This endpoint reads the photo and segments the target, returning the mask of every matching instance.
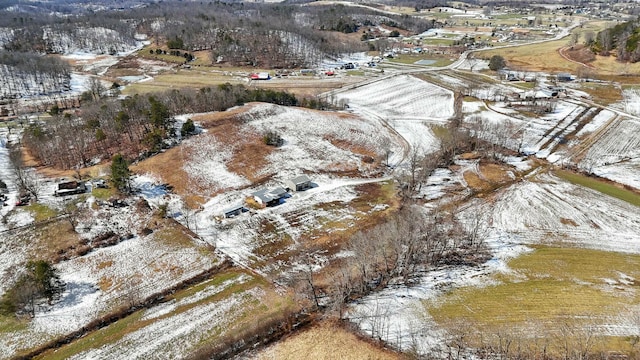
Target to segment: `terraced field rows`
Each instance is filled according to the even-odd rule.
[[[640,157],[640,121],[630,119],[626,119],[610,127],[605,133],[591,148],[587,153],[583,162],[587,162],[598,165],[603,165],[609,163],[618,162],[624,159],[636,158]]]
[[[588,110],[582,107],[577,107],[571,111],[571,113],[556,123],[556,125],[547,130],[536,146],[539,150],[540,155],[547,156],[551,153],[551,151],[555,146],[557,144],[564,139],[563,135],[565,135],[566,130],[577,122],[581,117],[585,115]]]
[[[452,103],[453,97],[451,92],[408,75],[401,75],[358,88],[338,95],[338,100],[344,100],[348,103],[367,108],[375,108],[376,113],[385,118],[414,118],[419,117],[426,118],[433,117],[438,118],[451,116],[453,111]]]

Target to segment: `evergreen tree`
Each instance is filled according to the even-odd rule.
[[[187,119],[187,121],[182,125],[181,130],[181,136],[184,137],[194,134],[196,130],[195,125],[191,119]]]
[[[26,272],[20,276],[12,288],[6,291],[0,300],[0,313],[6,314],[19,313],[26,313],[32,316],[35,315],[36,302],[40,299],[47,299],[49,305],[60,296],[64,290],[65,285],[61,280],[56,269],[49,262],[42,260],[30,261],[26,264]]]
[[[27,264],[28,274],[32,279],[32,281],[36,284],[39,294],[47,298],[50,303],[61,294],[64,289],[63,284],[55,268],[49,263],[43,260],[36,261],[31,261]]]
[[[489,64],[489,68],[494,71],[497,71],[503,69],[506,65],[505,60],[502,56],[498,55],[495,55],[490,58]]]
[[[130,178],[131,174],[126,160],[121,154],[117,154],[112,158],[111,171],[111,178],[114,185],[118,190],[126,192],[130,192]]]

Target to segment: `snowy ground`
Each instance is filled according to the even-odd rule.
[[[225,333],[230,324],[241,319],[247,308],[253,307],[252,303],[261,297],[264,293],[258,288],[254,288],[189,308],[204,299],[213,297],[228,289],[233,285],[238,285],[248,281],[250,276],[241,275],[215,286],[209,286],[191,296],[161,304],[157,306],[143,311],[142,318],[147,324],[117,340],[106,345],[79,353],[69,359],[132,359],[136,358],[153,359],[174,359],[183,358],[215,333]],[[174,346],[177,342],[181,346]]]
[[[204,196],[241,188],[251,185],[248,177],[265,180],[270,179],[281,187],[285,181],[306,173],[313,179],[316,174],[335,173],[335,177],[346,176],[369,178],[380,174],[385,152],[404,153],[403,142],[395,133],[387,128],[380,128],[380,123],[342,113],[326,113],[305,109],[266,104],[251,104],[246,107],[233,123],[235,136],[229,137],[213,128],[185,140],[179,148],[169,150],[172,157],[181,159],[181,170],[185,172],[184,182],[190,184],[189,189],[204,189],[196,195]],[[264,150],[264,155],[248,156],[250,162],[246,168],[238,168],[236,155],[241,158],[247,152],[254,151],[256,145],[268,131],[275,131],[283,140],[283,146]],[[162,178],[163,174],[156,174],[156,178]]]
[[[578,166],[599,176],[640,189],[640,120],[624,118],[622,118],[612,124],[601,137],[596,140],[586,153],[586,154]]]
[[[458,267],[439,269],[425,273],[416,287],[391,287],[363,299],[350,308],[349,317],[365,331],[402,349],[416,348],[425,354],[441,349],[448,335],[425,313],[420,301],[427,299],[438,299],[447,289],[470,286],[485,286],[493,283],[490,275],[500,272],[509,272],[507,261],[531,250],[528,245],[550,243],[609,251],[640,254],[640,212],[632,205],[589,189],[567,183],[550,175],[540,175],[533,181],[523,181],[504,190],[492,207],[483,206],[483,211],[471,206],[465,212],[488,211],[492,214],[490,221],[491,227],[487,243],[494,257],[482,266],[474,268]],[[620,329],[616,326],[618,333],[633,333],[636,328]]]
[[[269,262],[276,253],[272,252],[262,255],[256,250],[287,237],[292,242],[284,247],[273,251],[280,253],[295,250],[300,244],[301,236],[322,228],[325,221],[346,221],[358,216],[346,205],[357,196],[354,187],[359,184],[382,181],[386,179],[339,179],[326,176],[315,176],[313,180],[315,187],[307,191],[295,193],[282,204],[272,208],[261,209],[254,212],[244,214],[232,219],[215,220],[221,218],[225,209],[243,202],[255,189],[247,189],[240,191],[230,191],[213,198],[206,203],[201,211],[196,214],[192,227],[196,233],[206,241],[215,244],[216,248],[239,264],[250,266],[259,271],[256,265],[263,262]],[[272,224],[275,228],[272,232],[260,232],[261,226],[264,222]],[[336,208],[323,209],[320,205],[329,203],[345,204]],[[325,232],[338,231],[342,229],[334,227],[324,229]],[[384,210],[383,207],[372,210],[372,212]],[[276,186],[278,183],[270,183],[266,186]],[[183,223],[187,219],[182,218]]]
[[[141,212],[133,204],[136,199],[128,199],[129,206],[117,208],[97,204],[97,200],[90,196],[80,204],[81,214],[76,230],[79,237],[90,240],[101,234],[113,232],[119,236],[132,237],[121,241],[115,245],[96,249],[83,256],[77,257],[56,264],[62,280],[66,283],[66,289],[60,301],[51,306],[44,306],[38,309],[35,317],[24,329],[4,333],[0,340],[0,348],[5,349],[0,357],[10,356],[19,350],[35,346],[55,336],[60,336],[79,329],[98,317],[127,304],[139,301],[192,277],[197,274],[216,265],[221,261],[204,242],[191,239],[189,245],[182,242],[172,243],[175,233],[162,227],[147,235],[138,233],[150,220],[151,211]],[[3,279],[0,292],[4,292],[6,286],[10,285],[33,250],[22,239],[30,230],[26,228],[17,230],[7,230],[0,232],[0,271]],[[34,222],[33,216],[23,208],[8,206],[2,209],[7,228],[13,228]],[[40,204],[55,209],[61,208],[66,198],[53,197],[55,182],[42,180],[42,193],[39,199]],[[142,188],[142,196],[152,199],[166,197],[166,190],[151,188]],[[0,162],[7,164],[5,147],[0,153]],[[10,181],[10,189],[15,187]]]
[[[347,141],[354,145],[362,147],[378,157],[383,157],[383,148],[388,147],[391,152],[401,152],[401,148],[398,144],[394,134],[386,129],[380,129],[379,122],[345,116],[339,116],[295,108],[285,107],[268,104],[262,104],[252,108],[241,116],[248,121],[250,132],[264,133],[267,129],[277,131],[284,140],[284,144],[269,156],[267,165],[260,173],[265,174],[276,173],[275,178],[283,181],[298,176],[301,172],[310,173],[356,169],[365,174],[371,171],[370,166],[364,163],[361,155],[342,147],[334,145],[333,141]]]
[[[7,349],[2,355],[9,356],[15,351],[32,346],[51,336],[59,336],[79,329],[101,315],[140,300],[191,277],[214,265],[218,259],[197,247],[189,248],[163,245],[151,235],[144,237],[135,237],[113,246],[96,250],[85,256],[65,261],[57,265],[61,278],[66,284],[66,290],[61,300],[52,307],[37,313],[26,329],[4,334],[0,339],[0,347]]]
[[[382,148],[386,146],[391,152],[402,153],[404,149],[398,142],[398,136],[377,122],[340,113],[328,113],[269,104],[254,104],[247,107],[238,117],[240,140],[232,141],[214,136],[215,128],[211,128],[198,135],[185,140],[182,146],[185,153],[199,154],[186,159],[183,168],[191,181],[195,181],[213,194],[199,210],[187,210],[177,196],[156,196],[155,184],[159,183],[160,174],[140,176],[134,180],[135,187],[143,189],[143,194],[152,205],[160,201],[169,204],[169,213],[227,256],[243,266],[250,266],[260,262],[258,271],[266,271],[264,267],[275,255],[296,251],[303,236],[320,229],[324,232],[345,230],[338,228],[326,228],[328,222],[348,222],[367,215],[354,211],[348,205],[357,195],[356,186],[372,182],[383,182],[390,179],[380,175],[380,166],[363,161],[364,154],[369,153],[378,160],[383,157]],[[267,177],[266,183],[254,184],[244,177],[229,170],[228,165],[237,152],[244,151],[245,139],[254,139],[256,134],[264,134],[267,130],[276,131],[284,141],[282,146],[274,149],[261,163],[254,177]],[[313,185],[308,191],[293,193],[279,206],[244,213],[232,219],[224,219],[224,210],[233,206],[241,205],[258,189],[285,186],[284,182],[302,174],[309,175]],[[349,150],[353,147],[365,152],[361,154]],[[384,210],[385,206],[377,206],[372,212]],[[344,171],[351,175],[341,175]]]
[[[434,124],[443,124],[453,113],[453,95],[450,91],[408,75],[392,76],[336,95],[339,101],[345,101],[353,112],[372,121],[378,121],[382,125],[386,123],[402,136],[412,149],[417,149],[423,153],[428,153],[437,149],[439,142],[433,133],[430,126]],[[397,165],[407,156],[408,152],[406,148],[404,152],[394,152],[390,160],[391,165]]]

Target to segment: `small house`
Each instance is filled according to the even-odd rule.
[[[287,196],[288,192],[284,188],[280,187],[277,187],[272,189],[262,189],[255,192],[251,194],[254,200],[259,204],[266,206],[275,206],[281,204]]]
[[[87,190],[85,182],[81,181],[72,180],[70,181],[62,181],[58,183],[57,188],[54,193],[55,196],[61,196],[85,193]]]
[[[556,77],[557,81],[564,82],[568,82],[573,80],[574,79],[571,74],[567,73],[558,73]]]
[[[223,213],[225,218],[232,218],[241,214],[249,210],[242,205],[236,205],[229,208],[225,209]]]
[[[305,175],[300,175],[290,180],[286,181],[285,186],[289,190],[294,192],[307,190],[307,189],[311,188],[311,182],[309,178]]]

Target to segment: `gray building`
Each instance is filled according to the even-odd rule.
[[[251,194],[254,200],[260,204],[266,206],[274,206],[282,203],[284,199],[288,196],[288,191],[281,187],[277,187],[270,189],[262,189],[255,192]]]
[[[301,175],[285,182],[285,185],[289,190],[294,192],[299,191],[303,191],[308,189],[311,188],[311,182],[309,178],[305,175]]]

